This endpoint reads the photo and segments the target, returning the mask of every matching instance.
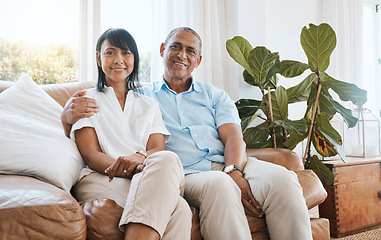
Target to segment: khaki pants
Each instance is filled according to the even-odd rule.
[[[109,198],[115,200],[117,204],[125,208],[120,221],[120,227],[123,231],[126,224],[131,222],[144,224],[151,227],[157,231],[162,239],[190,239],[191,224],[191,219],[192,215],[188,203],[180,196],[183,191],[184,177],[183,168],[176,154],[169,151],[162,151],[150,155],[146,160],[146,166],[142,172],[136,175],[131,179],[116,177],[109,183],[108,176],[95,172],[83,177],[75,187],[74,191],[79,202],[80,201],[101,198]]]
[[[303,196],[302,189],[294,172],[288,170],[284,167],[258,160],[254,158],[249,158],[244,170],[245,176],[249,183],[254,196],[261,206],[266,215],[266,220],[271,240],[308,240],[312,238],[309,213]],[[233,180],[226,174],[221,171],[225,165],[219,163],[212,163],[212,171],[187,175],[185,178],[185,190],[184,197],[190,204],[200,209],[201,234],[205,240],[215,239],[216,240],[229,240],[234,239],[247,240],[252,239],[247,220],[241,200],[241,194],[240,190]]]

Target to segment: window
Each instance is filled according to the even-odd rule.
[[[0,15],[0,80],[15,81],[19,78],[21,72],[25,72],[39,84],[56,83],[77,81],[79,77],[79,4],[78,0],[15,0],[11,1],[5,0],[0,0],[2,11]]]
[[[381,48],[380,44],[381,40],[381,12],[380,6],[381,1],[375,0],[369,0],[365,1],[363,11],[363,72],[364,86],[368,93],[368,100],[365,106],[373,112],[381,115],[381,69]]]

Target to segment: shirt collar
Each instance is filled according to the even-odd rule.
[[[156,93],[160,91],[162,89],[166,89],[170,91],[174,91],[172,90],[171,90],[165,81],[163,77],[162,79],[155,84],[154,85],[154,92]],[[192,77],[191,78],[192,83],[191,85],[187,92],[191,92],[193,91],[198,92],[202,92],[202,91],[197,81],[194,81]]]

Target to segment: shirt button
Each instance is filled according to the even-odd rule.
[[[181,115],[182,114],[185,112],[181,111]]]
[[[197,137],[197,134],[194,134],[194,137]]]

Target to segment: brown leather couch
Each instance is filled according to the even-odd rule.
[[[123,239],[123,234],[118,230],[117,225],[123,209],[110,199],[99,199],[78,203],[72,195],[54,186],[31,177],[11,175],[0,175],[0,239],[72,239]],[[282,165],[296,172],[303,189],[308,209],[314,208],[326,199],[327,194],[317,176],[310,170],[304,170],[301,160],[294,152],[284,149],[247,149],[248,156],[254,156],[260,159]],[[93,87],[92,83],[66,83],[64,84],[46,85],[42,86],[45,91],[63,106],[72,94],[78,90]],[[329,239],[329,223],[327,219],[312,217],[311,223],[314,240],[324,240]],[[258,240],[269,239],[265,220],[247,216],[253,238]],[[193,214],[192,240],[202,239],[199,226],[198,210],[191,206]],[[0,92],[12,85],[12,83],[0,81]]]

